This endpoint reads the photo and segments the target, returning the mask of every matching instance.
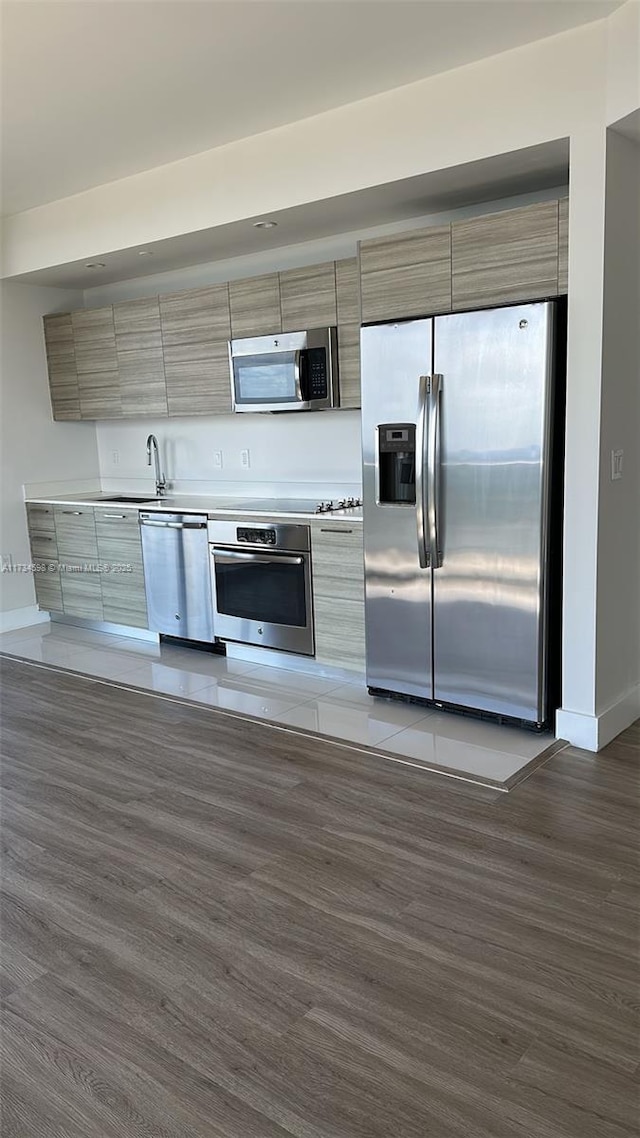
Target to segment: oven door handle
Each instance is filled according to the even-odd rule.
[[[305,557],[293,555],[276,554],[272,556],[255,552],[243,551],[211,546],[211,552],[217,564],[227,564],[239,561],[246,561],[267,564],[303,565]]]

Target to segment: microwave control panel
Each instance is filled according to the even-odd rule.
[[[326,358],[326,349],[322,348],[311,348],[304,350],[307,363],[308,389],[308,398],[313,400],[320,399],[326,399],[328,395],[327,366]]]

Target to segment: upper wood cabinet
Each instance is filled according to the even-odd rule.
[[[340,406],[346,408],[359,408],[361,403],[360,366],[360,304],[358,262],[356,257],[335,262],[336,282]]]
[[[336,325],[337,320],[336,305],[336,269],[334,261],[312,266],[288,270],[280,273],[280,294],[282,321],[282,332],[295,331]]]
[[[558,294],[558,201],[554,200],[452,223],[452,287],[453,309],[458,310],[494,304],[524,301]]]
[[[114,319],[121,406],[122,416],[167,415],[167,402],[159,302],[158,297],[150,297],[114,305]]]
[[[231,412],[228,342],[231,334],[228,284],[223,284],[160,296],[160,309],[168,415],[219,414]]]
[[[113,309],[110,305],[98,308],[78,310],[71,314],[78,382],[81,418],[86,419],[116,417],[121,414],[120,392]]]
[[[367,322],[451,311],[451,242],[450,225],[422,229],[361,242],[359,246],[362,321]]]
[[[238,338],[263,335],[282,332],[282,321],[280,297],[280,280],[278,272],[268,275],[229,282],[229,291],[231,330],[232,338]]]
[[[569,198],[562,198],[558,204],[558,293],[563,294],[568,293],[568,249],[569,227]]]
[[[44,331],[53,419],[59,421],[80,419],[81,415],[72,318],[70,313],[48,315],[44,317]]]

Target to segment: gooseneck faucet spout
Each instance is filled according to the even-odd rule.
[[[154,434],[150,434],[147,439],[146,447],[147,449],[147,465],[152,466],[152,450],[155,463],[156,497],[160,497],[164,496],[166,489],[166,483],[164,473],[161,472],[158,442]]]

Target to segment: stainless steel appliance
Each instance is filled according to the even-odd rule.
[[[334,407],[338,401],[337,335],[334,327],[231,340],[229,345],[233,410],[237,412],[266,412],[316,410]]]
[[[224,508],[233,512],[272,515],[282,514],[301,515],[311,515],[327,513],[335,513],[358,509],[362,504],[362,499],[355,497],[345,497],[339,500],[321,501],[314,499],[260,499],[249,501],[245,499],[241,499]]]
[[[310,531],[308,526],[295,524],[209,521],[212,596],[216,635],[221,638],[308,655],[314,655],[313,613],[312,608]]]
[[[205,642],[213,642],[214,638],[211,597],[206,515],[159,512],[141,512],[140,521],[149,628],[154,631],[168,635]]]
[[[422,698],[441,706],[475,709],[541,726],[548,717],[547,661],[550,566],[550,500],[556,303],[544,302],[362,328],[362,394],[367,683],[373,689]]]

